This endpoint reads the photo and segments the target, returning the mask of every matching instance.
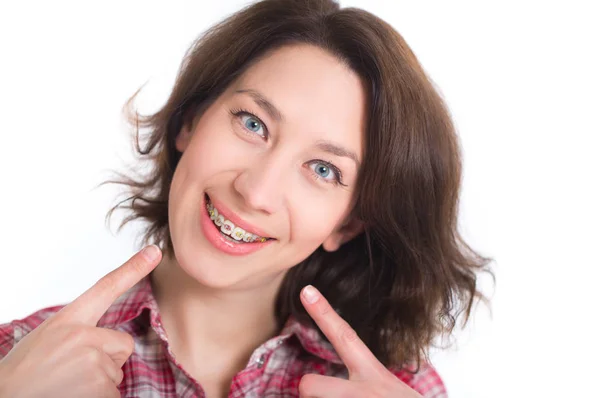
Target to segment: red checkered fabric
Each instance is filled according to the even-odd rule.
[[[134,352],[123,366],[124,378],[119,387],[122,397],[205,397],[202,386],[189,375],[178,362],[170,349],[166,333],[162,326],[157,304],[152,293],[149,277],[146,277],[117,300],[99,321],[98,326],[126,332],[134,337],[135,345]],[[349,377],[347,370],[329,342],[321,337],[317,330],[303,325],[291,318],[286,324],[281,334],[268,340],[253,352],[246,367],[233,378],[228,397],[298,397],[298,383],[304,374],[312,373],[343,378]],[[40,310],[23,319],[0,325],[0,360],[4,357],[23,337],[50,316],[60,310],[63,306],[55,306]],[[417,373],[400,370],[392,371],[396,376],[426,398],[446,398],[447,394],[442,380],[431,365],[425,363]]]

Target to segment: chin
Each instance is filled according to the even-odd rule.
[[[179,250],[175,249],[175,255],[177,262],[182,270],[190,277],[202,285],[214,289],[221,289],[231,287],[240,283],[248,275],[242,275],[239,271],[235,272],[234,265],[231,260],[217,258],[213,255],[196,247],[188,250]],[[236,264],[235,267],[244,266],[243,264]]]

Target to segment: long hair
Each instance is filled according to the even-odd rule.
[[[254,62],[268,53],[286,45],[309,44],[327,50],[354,71],[365,83],[368,93],[368,123],[365,133],[366,159],[359,172],[353,215],[365,223],[365,231],[333,253],[320,248],[287,272],[278,294],[275,314],[281,326],[291,316],[307,324],[312,323],[299,300],[299,292],[307,283],[317,286],[382,363],[388,366],[403,366],[410,362],[426,359],[428,350],[439,335],[450,335],[460,315],[468,320],[474,301],[484,296],[477,289],[476,280],[480,271],[489,271],[489,259],[478,254],[466,244],[457,231],[458,206],[462,167],[459,142],[447,107],[406,42],[389,24],[362,9],[342,8],[332,0],[266,0],[246,7],[208,30],[196,40],[185,55],[172,91],[165,105],[156,113],[144,116],[130,110],[130,121],[134,127],[134,141],[139,163],[148,163],[150,172],[136,175],[118,174],[119,178],[110,182],[126,185],[129,195],[109,211],[107,219],[119,208],[129,213],[120,226],[137,219],[148,223],[143,238],[146,243],[156,243],[172,255],[173,247],[168,226],[168,195],[171,181],[181,155],[174,147],[175,137],[184,125],[191,123],[238,77]],[[137,91],[127,104],[130,109]]]

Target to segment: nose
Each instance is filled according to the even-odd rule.
[[[285,171],[289,168],[289,157],[287,163],[284,157],[270,156],[266,156],[257,158],[242,171],[234,181],[234,188],[243,198],[248,208],[261,211],[267,214],[272,214],[278,211],[284,203],[284,187],[285,183],[284,178]]]

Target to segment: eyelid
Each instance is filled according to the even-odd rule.
[[[264,138],[261,136],[253,132],[249,132],[245,126],[241,127],[250,135],[258,136],[260,139],[267,140],[270,136],[270,134],[267,125],[263,122],[261,118],[249,111],[241,108],[230,109],[230,113],[237,118],[241,120],[241,116],[249,116],[256,119],[261,125],[265,132]]]
[[[315,159],[308,162],[308,164],[321,163],[325,165],[331,169],[335,176],[335,180],[327,180],[317,174],[313,172],[317,179],[324,181],[329,184],[333,183],[335,185],[346,186],[348,185],[343,183],[343,174],[341,170],[331,162],[326,161],[319,159]]]
[[[342,180],[343,176],[342,172],[336,165],[331,162],[320,159],[314,159],[306,163],[310,164],[317,163],[321,163],[325,165],[331,169],[334,174],[336,178],[330,181],[325,179],[321,177],[311,170],[316,179],[321,180],[328,184],[333,184],[337,186],[342,186],[347,187],[347,184],[344,184]],[[260,123],[263,128],[265,132],[265,136],[263,137],[253,132],[249,132],[245,126],[241,126],[248,135],[257,136],[265,141],[269,139],[270,135],[267,125],[262,121],[262,119],[253,113],[245,109],[241,108],[230,109],[230,113],[237,118],[241,120],[242,115],[249,116],[256,119]]]

